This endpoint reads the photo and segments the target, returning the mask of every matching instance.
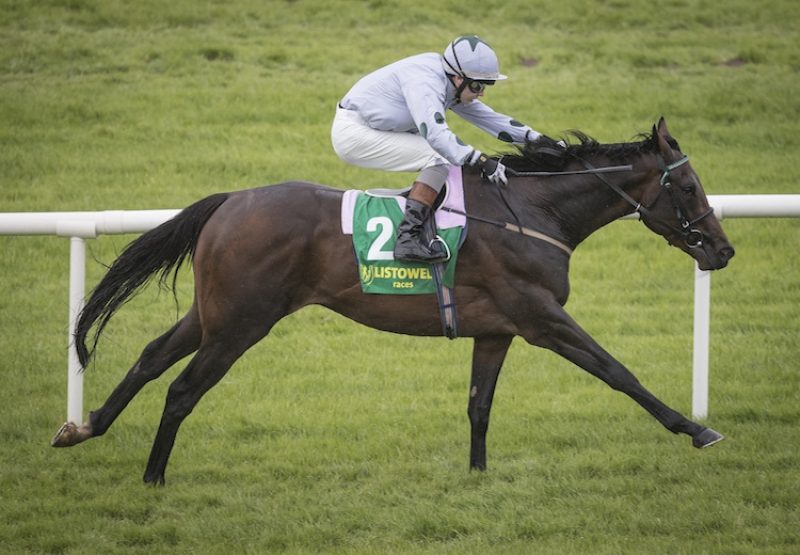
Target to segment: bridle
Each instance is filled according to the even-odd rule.
[[[670,177],[671,171],[690,161],[687,155],[669,165],[659,153],[657,157],[662,174],[659,181],[660,187],[656,196],[649,205],[653,206],[663,191],[668,191],[679,227],[663,221],[653,215],[650,209],[635,200],[618,185],[607,180],[603,174],[632,171],[633,165],[622,165],[597,168],[587,161],[572,154],[587,169],[566,171],[544,171],[522,172],[506,168],[508,174],[517,177],[525,177],[536,176],[540,177],[590,174],[594,175],[624,200],[634,207],[634,211],[639,214],[641,221],[654,221],[682,237],[687,247],[693,249],[702,247],[706,251],[705,234],[694,226],[715,212],[711,206],[704,213],[693,219],[689,219],[688,211],[678,191],[673,187]],[[548,242],[570,255],[573,251],[569,246],[553,238],[523,226],[505,195],[502,186],[497,188],[501,199],[517,224],[491,220],[449,208],[440,209],[451,212],[476,220]]]
[[[680,159],[668,165],[659,153],[657,157],[662,174],[659,181],[660,187],[657,195],[649,205],[653,206],[663,191],[668,192],[678,223],[678,227],[655,217],[650,210],[641,203],[636,201],[617,185],[608,181],[598,172],[592,172],[604,183],[622,198],[634,207],[634,211],[639,213],[641,221],[657,221],[659,225],[666,227],[682,238],[687,247],[692,248],[704,247],[705,237],[703,231],[694,226],[715,212],[711,206],[698,217],[690,220],[687,208],[678,190],[671,184],[670,172],[688,162],[689,158],[685,155]],[[596,170],[588,161],[578,158],[588,170]]]
[[[703,246],[704,242],[704,235],[702,231],[694,227],[698,223],[714,213],[713,207],[710,207],[699,216],[691,220],[689,219],[688,212],[679,191],[671,185],[670,176],[670,171],[688,162],[688,156],[685,156],[679,160],[671,164],[666,164],[661,155],[659,153],[658,158],[662,173],[660,180],[661,189],[658,191],[666,190],[670,195],[671,200],[675,213],[680,225],[680,230],[670,226],[669,227],[680,234],[689,248],[697,248]]]

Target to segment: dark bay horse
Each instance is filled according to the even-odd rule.
[[[183,357],[197,352],[169,388],[166,403],[144,476],[145,482],[164,484],[166,467],[179,427],[205,393],[214,386],[245,351],[268,334],[277,321],[307,305],[319,304],[367,326],[391,332],[422,336],[443,335],[435,295],[403,296],[366,295],[361,291],[351,238],[340,232],[340,207],[343,191],[309,183],[293,182],[237,192],[215,194],[190,206],[173,218],[130,243],[94,290],[80,316],[75,339],[82,365],[87,365],[105,324],[117,309],[156,274],[164,280],[188,258],[192,258],[195,282],[194,302],[187,314],[165,333],[150,343],[104,404],[82,424],[67,422],[52,440],[53,446],[67,447],[104,434],[140,389]],[[482,181],[478,173],[465,168],[464,183],[467,212],[490,221],[517,222],[573,249],[597,229],[637,209],[645,225],[694,258],[701,269],[721,269],[735,253],[712,212],[699,179],[661,118],[651,134],[636,142],[602,145],[586,137],[569,146],[563,170],[583,173],[553,177],[530,176],[538,168],[532,148],[503,158],[515,174],[503,191]],[[563,310],[569,294],[569,253],[555,244],[474,221],[458,258],[455,290],[461,336],[474,338],[468,413],[471,429],[470,467],[486,469],[486,435],[496,381],[513,337],[520,336],[530,344],[552,350],[633,399],[671,432],[690,435],[695,448],[708,447],[724,438],[717,432],[687,419],[652,395],[624,366],[605,351]],[[631,166],[630,172],[601,174],[585,173],[587,168],[599,168],[622,162]],[[92,347],[86,347],[89,331],[97,326]]]

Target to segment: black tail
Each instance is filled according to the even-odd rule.
[[[184,209],[172,219],[142,235],[127,246],[94,290],[81,312],[77,324],[74,340],[81,365],[85,367],[93,354],[102,331],[114,313],[156,274],[160,272],[159,281],[163,284],[174,270],[172,287],[174,292],[178,270],[185,259],[193,255],[200,232],[213,213],[228,197],[228,193],[220,193],[208,197]],[[87,336],[95,322],[99,322],[90,349],[86,345]]]

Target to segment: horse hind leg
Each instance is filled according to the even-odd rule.
[[[137,361],[99,409],[89,413],[89,420],[80,425],[70,422],[64,424],[51,441],[53,447],[68,447],[104,434],[137,393],[149,382],[159,377],[176,362],[195,351],[199,346],[202,334],[199,319],[194,306],[185,316],[168,331],[147,345]]]
[[[204,394],[220,381],[237,359],[254,344],[264,337],[278,318],[271,321],[267,320],[260,326],[245,331],[240,328],[228,328],[212,337],[206,336],[196,354],[184,370],[169,387],[165,405],[143,478],[145,482],[164,486],[166,468],[180,425],[187,418]]]

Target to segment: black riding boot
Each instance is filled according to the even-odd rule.
[[[424,223],[431,214],[431,208],[423,203],[413,199],[409,198],[406,203],[404,219],[398,228],[398,233],[394,253],[394,259],[402,261],[437,263],[446,261],[449,257],[438,241],[434,241],[430,246],[425,239]]]

